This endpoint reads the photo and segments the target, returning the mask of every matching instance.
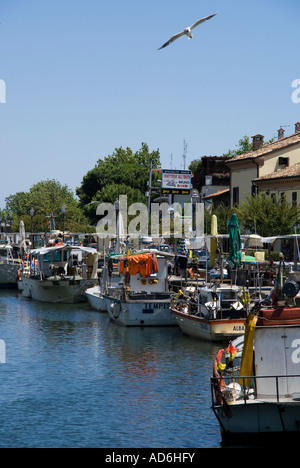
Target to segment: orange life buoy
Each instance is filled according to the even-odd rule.
[[[220,370],[221,359],[225,349],[221,349],[217,355],[213,365],[214,389],[216,398],[219,404],[222,404],[222,393],[224,389],[226,386],[223,378],[222,377],[222,370]]]

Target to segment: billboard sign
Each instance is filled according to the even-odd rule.
[[[179,194],[189,194],[191,189],[191,171],[185,170],[162,170],[162,193]]]

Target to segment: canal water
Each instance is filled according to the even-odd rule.
[[[217,421],[211,410],[210,378],[215,357],[221,345],[201,342],[182,335],[180,328],[122,328],[110,321],[108,315],[91,310],[88,305],[56,305],[42,304],[25,299],[16,292],[1,291],[0,296],[1,383],[0,400],[1,415],[0,434],[0,448],[47,448],[220,448],[221,438]]]

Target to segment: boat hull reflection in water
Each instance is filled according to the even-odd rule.
[[[0,307],[1,325],[0,337],[6,341],[6,364],[1,364],[1,388],[0,397],[1,413],[0,448],[112,448],[177,448],[219,447],[221,439],[217,422],[210,408],[210,390],[207,382],[211,373],[211,360],[218,348],[208,343],[195,342],[183,336],[178,327],[155,328],[151,327],[131,328],[116,326],[106,314],[91,310],[88,304],[48,304],[27,300],[16,292],[1,293]]]

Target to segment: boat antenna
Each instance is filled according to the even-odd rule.
[[[184,138],[183,144],[184,148],[183,157],[183,162],[184,170],[186,169],[186,165],[187,149],[187,144],[185,139]]]

